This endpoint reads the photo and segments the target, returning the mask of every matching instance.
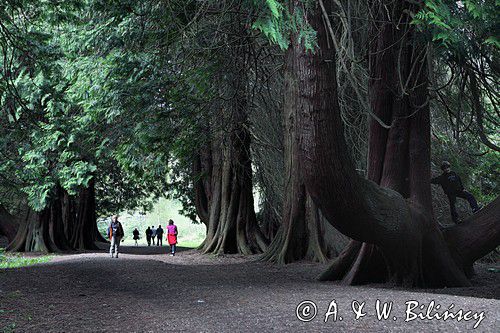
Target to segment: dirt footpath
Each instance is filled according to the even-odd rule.
[[[280,266],[254,261],[255,257],[228,256],[218,257],[200,254],[193,250],[179,252],[175,257],[166,256],[166,247],[127,247],[118,259],[111,259],[105,252],[64,255],[57,256],[52,262],[36,266],[0,271],[0,331],[7,332],[265,332],[463,332],[500,332],[500,284],[499,273],[488,273],[485,267],[480,267],[481,273],[472,288],[453,288],[434,291],[408,291],[377,287],[348,287],[329,282],[319,282],[314,279],[326,266],[318,264],[302,263]],[[376,318],[376,301],[392,302],[392,308],[386,320]],[[438,318],[446,309],[455,314],[455,319]],[[434,308],[425,316],[433,300]],[[461,308],[462,319],[458,322],[458,313]],[[328,322],[323,322],[329,309]]]

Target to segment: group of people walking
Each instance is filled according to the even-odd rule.
[[[454,223],[459,223],[458,214],[455,206],[457,197],[462,198],[467,200],[471,208],[474,213],[481,209],[475,198],[470,192],[466,191],[460,178],[455,172],[451,170],[450,162],[444,161],[441,166],[442,174],[431,179],[431,183],[441,185],[449,200],[451,216]],[[124,234],[123,228],[121,224],[118,220],[118,216],[114,215],[111,222],[108,227],[107,233],[111,243],[110,250],[110,256],[118,258],[119,246]],[[160,224],[157,229],[153,226],[147,228],[145,233],[148,246],[154,245],[163,246],[163,238],[165,231]],[[177,227],[171,218],[166,229],[167,236],[166,239],[170,247],[170,255],[174,256],[176,251],[177,239]],[[140,236],[139,230],[136,227],[133,233],[133,238],[137,247]]]
[[[111,243],[110,250],[110,254],[112,258],[114,257],[118,258],[119,248],[120,243],[124,235],[123,227],[118,220],[118,215],[114,215],[107,229],[107,235]],[[159,224],[158,228],[148,226],[145,233],[148,246],[151,246],[151,240],[153,245],[162,246],[163,244],[162,240],[165,233],[165,231]],[[172,219],[170,219],[166,228],[167,235],[166,239],[170,247],[170,255],[174,256],[176,251],[177,239],[177,233],[178,235],[177,227]],[[139,230],[135,228],[133,232],[133,238],[137,247],[140,236]]]
[[[164,229],[163,229],[160,224],[157,229],[153,226],[147,228],[145,232],[147,242],[148,246],[151,246],[151,242],[154,245],[161,246],[163,245],[162,238],[163,240]],[[169,222],[170,223],[171,219]]]
[[[162,246],[163,244],[163,237],[165,230],[159,225],[157,229],[153,226],[147,228],[145,232],[147,243],[150,247],[152,242],[153,245]],[[166,226],[167,232],[167,236],[166,241],[167,239],[169,245],[172,249],[171,255],[175,255],[175,247],[177,243],[177,227],[171,218],[167,227]],[[137,240],[139,237],[139,232],[136,227],[134,231],[134,238],[136,241],[137,246]]]

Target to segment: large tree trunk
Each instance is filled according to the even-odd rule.
[[[16,236],[6,249],[10,251],[31,252],[56,252],[60,251],[71,250],[72,247],[65,233],[65,225],[64,216],[69,216],[63,212],[64,208],[63,200],[65,195],[61,188],[57,188],[52,201],[45,209],[39,212],[34,212],[28,209],[25,218],[26,222],[21,224]]]
[[[425,47],[417,48],[413,40],[414,32],[409,26],[410,17],[405,14],[405,10],[415,10],[416,7],[402,1],[394,4],[385,4],[391,11],[389,17],[396,21],[388,23],[386,9],[373,7],[373,12],[381,14],[371,27],[371,37],[369,65],[370,69],[369,94],[371,110],[382,121],[392,126],[388,129],[383,127],[379,122],[372,118],[370,124],[368,166],[368,178],[378,184],[398,192],[408,200],[412,194],[413,203],[421,204],[424,211],[432,215],[430,188],[424,183],[429,177],[430,163],[429,122],[429,115],[427,99],[427,68]],[[327,273],[322,275],[321,279],[328,279],[331,271],[336,270],[333,274],[336,279],[342,278],[345,284],[358,284],[371,281],[379,282],[386,279],[389,273],[381,250],[373,244],[354,241]],[[342,260],[350,262],[353,255],[353,266],[341,264]],[[342,273],[339,268],[333,269],[339,265],[344,267]],[[402,23],[402,29],[397,23]]]
[[[15,217],[10,214],[1,204],[0,207],[0,236],[5,236],[7,239],[8,243],[12,242],[14,239],[16,235],[19,225],[19,224]]]
[[[98,248],[95,243],[97,241],[106,241],[100,234],[97,229],[95,203],[95,193],[94,182],[92,179],[87,188],[82,188],[77,197],[71,196],[61,188],[57,188],[53,199],[49,206],[40,212],[34,212],[29,209],[24,218],[25,222],[20,224],[19,230],[12,243],[9,245],[8,250],[12,251],[41,252],[54,252],[77,249],[80,250],[92,250]]]
[[[295,67],[295,53],[293,47],[287,50],[285,73],[284,77],[285,87],[284,110],[284,130],[285,134],[284,141],[285,181],[285,198],[283,206],[283,219],[277,234],[261,259],[282,264],[286,264],[303,259],[320,262],[326,262],[329,257],[337,254],[333,244],[325,242],[326,233],[331,234],[336,232],[322,217],[317,207],[307,194],[300,172],[299,144],[296,125],[298,116],[297,99],[299,93]],[[293,43],[297,37],[297,33],[293,38]]]
[[[319,49],[314,53],[306,52],[303,45],[293,43],[300,92],[297,105],[300,115],[299,124],[301,169],[306,190],[330,223],[341,232],[355,240],[346,250],[330,271],[330,277],[346,279],[348,283],[371,282],[380,278],[384,281],[406,286],[460,286],[469,284],[462,268],[457,262],[436,222],[433,218],[430,206],[429,131],[429,120],[428,109],[425,105],[426,98],[425,71],[425,58],[416,56],[419,52],[414,48],[411,38],[404,42],[406,53],[414,56],[401,55],[400,65],[410,70],[411,76],[403,76],[403,82],[413,88],[411,97],[393,101],[395,117],[402,122],[391,127],[392,133],[388,133],[383,166],[380,183],[391,188],[381,187],[356,175],[344,138],[337,93],[337,85],[335,71],[335,53],[328,43],[329,34],[326,13],[332,12],[331,3],[319,1],[324,10],[318,4],[307,10],[307,20],[317,32]],[[409,105],[421,107],[415,114],[403,109]],[[403,157],[399,170],[394,155]],[[385,271],[379,272],[378,263],[384,264]],[[363,242],[377,246],[376,250],[369,246],[363,246]],[[409,17],[402,16],[401,22],[409,22]],[[358,275],[358,279],[349,277],[350,272]],[[353,272],[350,268],[354,265],[360,267]],[[402,15],[408,15],[408,11],[401,9]],[[399,6],[401,2],[391,2],[394,6]],[[416,63],[404,63],[412,58]],[[407,119],[400,119],[400,115],[406,115]],[[498,223],[498,216],[492,219]],[[406,9],[410,5],[405,2]],[[375,266],[371,258],[375,258]],[[399,193],[390,188],[398,189]]]
[[[220,81],[222,94],[227,96],[220,112],[220,118],[216,119],[211,127],[211,148],[204,153],[210,151],[210,158],[200,155],[200,160],[194,163],[196,167],[205,167],[201,174],[204,178],[198,181],[196,188],[196,207],[202,221],[208,221],[206,238],[201,247],[205,253],[231,253],[252,254],[262,252],[266,246],[266,240],[257,223],[254,207],[252,173],[250,150],[250,134],[248,128],[247,102],[248,88],[244,73],[248,61],[245,45],[234,45],[229,51],[233,53],[225,59],[224,74]],[[204,183],[210,178],[210,184]],[[220,126],[221,123],[229,126]]]
[[[74,199],[67,196],[65,201],[65,211],[67,215],[64,220],[66,223],[66,234],[72,247],[76,249],[87,250],[97,249],[95,242],[100,234],[97,229],[96,208],[94,180],[90,180],[88,187],[81,189],[75,203]]]
[[[229,138],[225,138],[225,143],[217,139],[212,150],[211,179],[211,194],[208,203],[208,216],[207,235],[202,247],[204,253],[231,253],[252,254],[261,252],[265,248],[266,243],[258,225],[255,214],[252,187],[252,173],[249,152],[250,141],[248,132],[241,124],[237,124]],[[199,191],[198,195],[207,193]],[[204,210],[198,208],[199,212]]]

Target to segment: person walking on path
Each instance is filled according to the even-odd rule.
[[[146,236],[146,238],[148,246],[150,246],[151,245],[152,231],[150,227],[148,225],[148,227],[145,232]]]
[[[156,230],[157,240],[157,246],[162,246],[162,239],[164,232],[164,231],[161,226],[160,224]]]
[[[138,246],[139,234],[139,232],[137,228],[136,227],[133,231],[133,238],[135,242],[135,246]]]
[[[460,177],[455,172],[451,170],[451,166],[449,162],[443,161],[440,169],[444,172],[439,176],[435,177],[431,179],[431,183],[440,185],[447,196],[449,201],[452,220],[456,225],[458,222],[458,214],[455,206],[457,197],[462,198],[467,200],[473,212],[473,213],[477,212],[480,208],[474,196],[469,192],[465,190],[462,182]]]
[[[124,234],[123,228],[121,224],[118,220],[118,215],[114,215],[112,218],[111,222],[108,226],[107,233],[108,238],[109,238],[111,243],[109,252],[112,258],[114,257],[118,258],[119,248],[120,243]]]
[[[156,229],[153,225],[151,228],[152,234],[151,232],[152,241],[153,245],[155,245]]]
[[[177,236],[178,232],[177,227],[172,219],[169,220],[169,224],[167,227],[167,239],[170,246],[171,252],[170,256],[174,256],[176,251],[177,240]]]

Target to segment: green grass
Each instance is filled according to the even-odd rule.
[[[0,269],[7,268],[13,268],[29,266],[50,261],[53,256],[45,255],[34,257],[25,257],[20,254],[6,254],[3,248],[0,248]]]
[[[170,218],[177,225],[178,231],[178,246],[185,247],[196,248],[204,240],[206,229],[203,224],[195,224],[187,218],[179,214],[181,206],[179,202],[162,198],[154,206],[153,210],[143,215],[136,213],[131,214],[127,213],[121,213],[119,219],[123,226],[125,234],[123,245],[134,245],[132,231],[137,227],[140,232],[140,236],[139,245],[146,245],[145,231],[148,227],[161,225],[164,230]],[[104,235],[110,218],[108,218],[98,223],[99,229]],[[167,245],[165,239],[166,235],[164,235],[163,245]]]

